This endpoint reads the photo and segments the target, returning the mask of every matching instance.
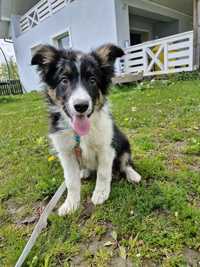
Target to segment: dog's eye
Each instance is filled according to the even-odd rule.
[[[95,76],[94,78],[93,76],[89,78],[89,81],[91,85],[96,85],[96,81]]]
[[[68,80],[69,79],[65,78],[64,79],[63,78],[61,82],[66,85],[67,83],[68,85]]]

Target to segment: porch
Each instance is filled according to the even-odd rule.
[[[173,73],[186,71],[190,71],[194,70],[193,57],[193,31],[188,31],[190,32],[186,32],[146,42],[136,45],[130,46],[125,49],[125,55],[121,63],[121,72],[125,74],[137,74],[142,72],[144,76],[149,76],[156,75]]]
[[[117,13],[118,25],[118,44],[124,48],[126,54],[117,66],[117,74],[121,74],[126,75],[125,80],[138,73],[140,78],[142,72],[144,76],[149,76],[173,73],[185,71],[191,71],[200,67],[196,59],[197,50],[196,50],[199,31],[197,31],[198,25],[198,20],[200,9],[200,0],[185,0],[181,1],[177,0],[172,1],[164,0],[159,1],[155,0],[150,1],[144,0],[116,0],[118,5]]]

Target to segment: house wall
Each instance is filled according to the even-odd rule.
[[[19,67],[19,71],[23,86],[24,86],[27,91],[41,89],[41,83],[39,83],[39,79],[34,67],[30,66],[31,58],[31,48],[39,44],[47,44],[45,43],[53,44],[52,38],[69,29],[71,34],[72,46],[75,49],[79,49],[84,51],[88,51],[92,48],[94,48],[104,43],[109,42],[117,43],[116,21],[115,16],[115,9],[114,0],[92,0],[82,1],[76,0],[50,17],[46,19],[41,23],[30,30],[20,35],[19,26],[19,17],[13,17],[12,21],[13,29],[13,39],[17,62]]]
[[[178,20],[178,32],[176,33],[192,30],[192,22],[193,20],[191,16],[185,14],[170,8],[163,6],[160,5],[147,0],[115,0],[115,5],[117,21],[117,32],[118,42],[123,48],[125,43],[127,43],[127,40],[130,41],[129,17],[129,6],[135,8],[145,10],[148,12],[150,12],[174,19]],[[171,28],[174,25],[170,25]],[[162,26],[161,24],[160,27]]]

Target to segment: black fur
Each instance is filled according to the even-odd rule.
[[[125,175],[121,168],[121,158],[126,152],[129,156],[128,161],[125,163],[133,167],[133,163],[131,157],[131,150],[129,142],[127,138],[113,122],[114,134],[112,142],[112,145],[114,148],[116,152],[116,156],[113,163],[113,173],[118,174],[120,174],[120,176],[125,176]]]
[[[125,55],[121,48],[111,44],[107,44],[88,54],[84,54],[78,51],[74,51],[58,50],[50,46],[44,46],[40,48],[32,58],[32,65],[37,65],[40,72],[42,80],[49,86],[49,90],[54,93],[55,98],[47,92],[48,103],[51,107],[50,112],[51,132],[55,132],[61,130],[60,126],[61,114],[57,111],[55,102],[58,100],[64,111],[70,117],[68,107],[64,104],[80,81],[91,97],[93,104],[93,111],[95,106],[100,100],[104,102],[100,104],[100,108],[104,105],[105,97],[108,93],[109,85],[114,74],[114,63],[117,58]],[[117,127],[113,122],[114,137],[113,135],[112,145],[116,152],[116,157],[113,163],[113,171],[122,173],[121,166],[121,158],[126,152],[128,155],[127,165],[133,166],[131,158],[131,152],[130,145],[126,137]]]

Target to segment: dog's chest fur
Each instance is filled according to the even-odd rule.
[[[112,119],[109,113],[108,106],[106,105],[99,111],[95,111],[92,116],[91,119],[91,128],[89,133],[87,136],[81,137],[81,141],[80,145],[82,152],[82,159],[84,168],[86,168],[90,170],[97,170],[99,154],[102,153],[109,153],[111,146],[113,135],[113,124]]]

